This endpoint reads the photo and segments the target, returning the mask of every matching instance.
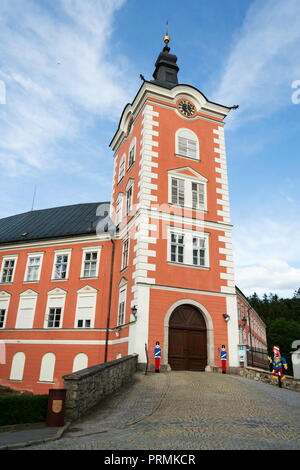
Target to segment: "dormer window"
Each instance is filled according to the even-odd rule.
[[[199,144],[198,138],[195,133],[188,129],[179,129],[176,133],[175,151],[177,156],[198,160],[200,159]]]

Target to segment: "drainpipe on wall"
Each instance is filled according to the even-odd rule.
[[[105,346],[104,359],[104,363],[107,363],[108,347],[109,328],[110,322],[110,315],[111,307],[112,291],[113,271],[114,264],[115,244],[113,239],[111,237],[112,247],[111,261],[110,272],[110,279],[109,292],[108,305],[107,316],[106,333]]]

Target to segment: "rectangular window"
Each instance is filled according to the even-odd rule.
[[[80,328],[90,328],[91,326],[91,320],[78,320],[77,323],[77,327]]]
[[[173,204],[177,204],[183,206],[184,206],[184,180],[179,179],[175,178],[172,178],[172,182],[171,193],[172,200],[171,198]]]
[[[55,260],[54,275],[54,279],[66,279],[67,277],[68,258],[69,258],[68,254],[56,254]]]
[[[134,146],[130,149],[129,156],[128,168],[130,168],[134,162],[135,152],[135,146]]]
[[[33,327],[35,312],[37,300],[37,294],[31,295],[24,293],[20,295],[19,305],[18,309],[16,321],[16,328],[25,329],[29,329]]]
[[[119,299],[119,303],[117,326],[124,324],[125,318],[125,312],[126,294],[126,288],[121,290],[120,289]]]
[[[173,263],[181,264],[185,266],[198,267],[204,269],[209,268],[209,233],[201,231],[191,230],[186,229],[184,230],[174,227],[169,226],[168,231],[168,243],[167,258],[168,262]]]
[[[178,150],[179,154],[185,156],[196,159],[197,157],[197,144],[195,140],[194,140],[179,136],[178,139]]]
[[[94,323],[95,314],[97,297],[97,290],[87,292],[83,287],[79,293],[78,291],[76,310],[75,321],[74,326],[80,328],[89,328],[93,327]]]
[[[204,206],[204,184],[200,183],[196,183],[192,182],[192,207],[195,209],[203,208]]]
[[[97,275],[97,269],[98,255],[98,251],[93,251],[95,252],[85,252],[84,255],[84,260],[83,277],[96,277]]]
[[[123,244],[122,261],[122,268],[120,269],[125,269],[128,265],[129,247],[129,238],[125,240],[124,240]]]
[[[12,282],[16,259],[14,258],[6,258],[8,259],[4,259],[2,272],[1,281],[3,283],[8,283]]]
[[[123,197],[121,196],[119,196],[116,203],[116,226],[120,224],[122,220],[122,215],[123,201]]]
[[[183,263],[184,261],[184,236],[183,234],[171,233],[171,260],[172,262]]]
[[[0,309],[0,328],[3,328],[4,326],[5,321],[6,309]]]
[[[133,186],[129,186],[131,187],[127,190],[126,207],[126,215],[128,216],[130,214],[132,207],[132,202],[133,190]]]
[[[62,309],[60,308],[49,308],[48,321],[48,325],[47,323],[48,328],[59,328],[60,326],[61,317]]]
[[[26,281],[28,282],[32,281],[36,281],[39,279],[39,275],[41,263],[41,256],[30,256],[28,260],[27,271]]]
[[[120,161],[119,172],[119,181],[124,177],[125,173],[125,155],[123,155]]]
[[[205,266],[205,238],[193,237],[193,265],[200,266]]]

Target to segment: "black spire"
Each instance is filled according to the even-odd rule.
[[[153,74],[154,79],[151,82],[166,88],[172,88],[178,84],[178,80],[177,75],[179,68],[176,63],[177,59],[176,55],[169,53],[170,49],[167,44],[170,42],[170,38],[167,33],[164,38],[165,47],[163,49],[160,53],[156,61],[155,66],[155,70]]]

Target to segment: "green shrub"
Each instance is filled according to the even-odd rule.
[[[30,395],[32,396],[24,395],[17,395],[13,396],[0,396],[0,426],[17,424],[30,423],[44,422],[46,418],[48,399],[48,395]]]

